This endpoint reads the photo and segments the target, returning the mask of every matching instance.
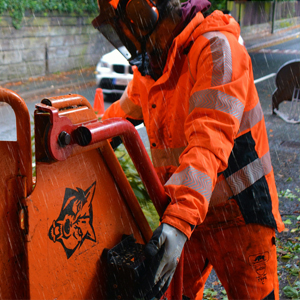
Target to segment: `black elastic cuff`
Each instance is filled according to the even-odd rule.
[[[119,137],[114,137],[110,143],[110,144],[114,150],[122,143],[122,139]]]
[[[114,150],[122,143],[122,139],[119,137],[114,137],[110,143],[112,147]],[[133,124],[135,126],[137,126],[141,124],[142,122],[143,124],[143,120],[136,120],[128,118],[126,119]]]
[[[128,118],[126,119],[133,124],[135,126],[137,126],[141,124],[142,122],[143,124],[143,120],[139,120]]]

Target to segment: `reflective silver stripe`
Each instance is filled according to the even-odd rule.
[[[264,170],[264,175],[265,175],[269,174],[272,170],[272,166],[270,152],[268,152],[260,159]]]
[[[158,149],[151,149],[151,154],[154,167],[159,167],[174,166],[178,167],[179,165],[179,157],[186,147],[182,147],[178,148],[174,148]]]
[[[235,116],[240,122],[242,117],[244,108],[244,104],[238,99],[218,90],[201,90],[203,91],[198,91],[193,94],[190,98],[189,103],[189,113],[193,111],[196,108],[205,108],[218,110],[229,114]]]
[[[243,131],[249,129],[250,129],[263,119],[263,113],[260,102],[258,102],[256,106],[252,109],[249,111],[244,111],[244,113],[241,121],[240,128],[238,132],[238,134]]]
[[[216,86],[223,85],[231,81],[232,77],[232,57],[231,52],[230,45],[225,35],[219,32],[209,32],[202,35],[208,39],[209,39],[210,44],[213,63],[212,79],[211,86]]]
[[[226,180],[230,187],[234,195],[236,195],[240,193],[260,179],[265,175],[267,175],[272,169],[271,161],[270,157],[270,153],[268,152],[260,159],[258,158],[254,161],[250,163],[238,171],[226,178]]]
[[[178,173],[174,173],[166,183],[165,186],[172,185],[182,185],[187,187],[201,194],[202,195],[209,201],[211,196],[212,190],[212,182],[210,177],[206,174],[201,172],[190,166]]]

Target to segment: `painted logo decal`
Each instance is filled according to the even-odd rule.
[[[257,278],[263,285],[267,279],[266,267],[268,266],[266,264],[269,260],[269,252],[265,252],[259,254],[250,256],[249,259],[250,264],[253,266],[258,276]]]
[[[96,181],[86,190],[83,190],[77,187],[76,190],[70,188],[66,188],[63,202],[60,214],[56,220],[54,220],[49,230],[48,237],[54,242],[60,242],[66,253],[68,260],[77,248],[78,250],[86,239],[96,242],[95,232],[93,226],[93,216],[92,201],[95,193]]]

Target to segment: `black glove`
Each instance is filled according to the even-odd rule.
[[[145,268],[145,273],[140,275],[140,290],[143,294],[139,293],[139,297],[143,296],[145,300],[155,298],[153,297],[160,298],[165,293],[171,281],[178,263],[185,243],[187,239],[186,235],[174,227],[167,224],[161,224],[154,232],[152,238],[146,246],[144,252],[146,257]]]

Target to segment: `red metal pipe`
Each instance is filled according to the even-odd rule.
[[[173,286],[174,300],[182,300],[183,288],[183,278],[184,260],[184,248],[183,250],[180,259],[180,260],[175,271],[174,277],[173,280]]]
[[[77,106],[86,106],[91,109],[93,109],[90,103],[87,99],[80,95],[76,94],[70,94],[70,95],[51,97],[45,98],[40,102],[46,105],[54,107],[59,109],[68,107]]]
[[[122,138],[124,145],[134,164],[138,172],[159,215],[162,216],[163,213],[169,202],[163,186],[159,179],[146,150],[138,133],[134,126],[128,121],[122,118],[112,118],[99,123],[100,122],[95,122],[78,127],[72,134],[73,137],[79,145],[84,146],[89,145],[118,136]]]

